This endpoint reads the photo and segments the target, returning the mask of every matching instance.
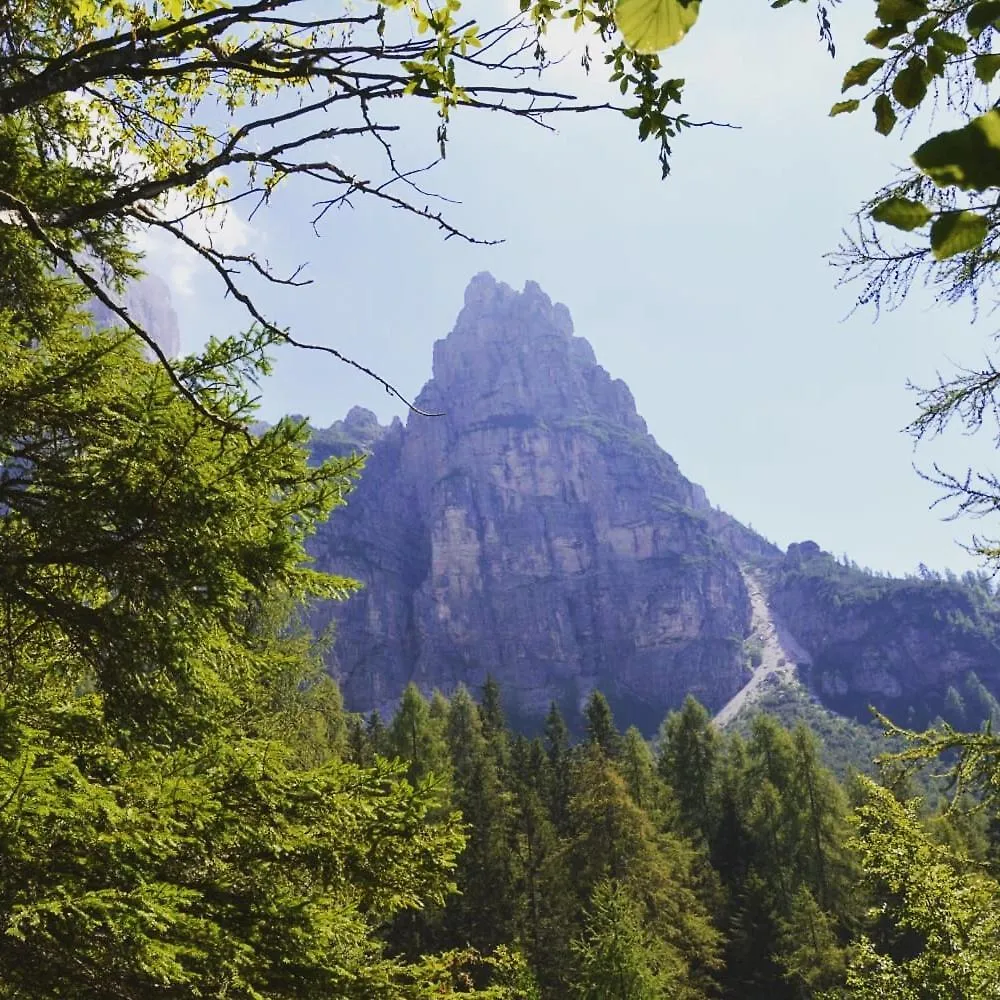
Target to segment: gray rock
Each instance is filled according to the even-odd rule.
[[[144,329],[148,332],[167,357],[177,357],[180,353],[180,334],[177,315],[173,307],[169,287],[159,276],[149,274],[128,286],[123,303],[130,316]],[[97,326],[116,326],[121,324],[120,319],[102,303],[95,301],[90,304],[90,311]]]
[[[380,425],[372,412],[357,408],[312,439],[316,459],[360,451],[369,455],[359,486],[310,543],[319,567],[361,580],[366,588],[348,601],[315,609],[314,623],[337,631],[329,662],[353,709],[391,711],[406,683],[450,691],[460,682],[476,689],[490,673],[499,683],[517,722],[531,724],[555,701],[572,717],[595,686],[606,692],[622,724],[636,723],[648,733],[690,692],[714,711],[739,691],[750,675],[742,642],[751,630],[751,604],[740,566],[753,567],[767,605],[801,643],[800,677],[827,706],[867,720],[871,703],[899,720],[929,721],[941,710],[949,685],[968,685],[973,673],[994,696],[1000,691],[1000,601],[988,591],[950,579],[892,580],[839,564],[813,540],[792,544],[784,553],[711,503],[649,434],[626,385],[599,366],[588,342],[574,335],[569,312],[530,281],[520,293],[482,273],[471,281],[453,331],[435,345],[433,376],[416,399],[419,408],[445,414]]]

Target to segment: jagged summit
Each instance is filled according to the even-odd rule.
[[[625,382],[614,379],[598,364],[592,347],[584,338],[575,336],[570,312],[564,304],[552,302],[536,282],[528,281],[520,293],[485,272],[476,275],[466,288],[464,305],[449,336],[434,345],[433,377],[418,397],[418,407],[447,412],[453,426],[471,426],[486,420],[527,416],[538,420],[595,417],[620,424],[635,433],[646,434],[646,425],[636,411],[635,401]]]

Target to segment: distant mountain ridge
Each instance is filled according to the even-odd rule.
[[[648,732],[690,692],[715,711],[747,684],[753,671],[751,602],[745,573],[751,567],[765,597],[812,661],[798,676],[816,697],[841,711],[864,716],[869,702],[912,716],[933,717],[969,677],[995,695],[1000,687],[1000,612],[989,588],[935,580],[889,581],[840,565],[811,541],[781,551],[708,501],[649,434],[627,386],[600,367],[587,340],[574,335],[569,312],[530,281],[520,294],[486,273],[473,277],[452,333],[435,345],[433,374],[416,404],[443,417],[410,416],[385,427],[360,407],[312,439],[317,458],[363,449],[370,455],[359,485],[311,543],[318,566],[359,578],[366,587],[358,596],[316,610],[316,625],[337,625],[329,669],[340,678],[349,706],[387,709],[411,679],[425,689],[480,686],[489,673],[499,682],[515,718],[537,720],[554,700],[572,717],[595,686],[605,692],[624,723],[635,722]]]

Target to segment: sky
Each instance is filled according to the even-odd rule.
[[[569,116],[555,134],[499,115],[459,114],[453,123],[447,159],[423,181],[459,203],[445,207],[468,232],[503,243],[488,247],[444,239],[433,226],[378,205],[360,203],[326,217],[317,237],[308,225],[316,190],[295,190],[248,221],[233,217],[223,230],[228,246],[253,249],[281,269],[307,263],[311,286],[268,292],[267,307],[303,339],[329,344],[379,372],[412,399],[431,374],[432,344],[450,331],[471,275],[484,270],[519,289],[530,278],[571,310],[577,334],[589,339],[603,367],[629,385],[652,434],[710,499],[781,546],[808,538],[879,572],[912,573],[919,563],[962,571],[979,565],[961,546],[975,533],[1000,535],[1000,525],[943,519],[948,510],[929,508],[939,494],[914,471],[937,462],[951,469],[988,468],[995,460],[990,442],[954,434],[916,449],[902,430],[916,411],[906,380],[924,384],[959,364],[980,362],[997,325],[961,306],[939,307],[921,290],[896,312],[853,311],[857,291],[837,286],[837,274],[826,260],[857,208],[887,180],[920,140],[920,122],[902,140],[875,135],[869,111],[829,119],[846,68],[865,55],[860,40],[873,21],[870,3],[837,7],[832,16],[839,55],[832,61],[818,37],[812,4],[770,10],[765,0],[705,0],[699,20],[683,43],[663,56],[670,74],[686,78],[684,111],[740,127],[691,129],[675,142],[672,175],[661,181],[654,146],[637,142],[633,124],[616,114]],[[357,404],[372,408],[384,423],[405,411],[373,381],[332,359],[284,350],[263,389],[262,416],[298,413],[325,427]],[[171,284],[187,350],[240,321],[207,275],[173,249],[152,245],[148,265]],[[434,156],[433,120],[401,109],[394,150],[406,163],[423,164]],[[615,96],[568,58],[550,82],[595,96]]]

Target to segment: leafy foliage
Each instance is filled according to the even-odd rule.
[[[516,960],[461,951],[411,962],[390,955],[376,931],[399,913],[441,903],[449,892],[464,834],[433,788],[404,780],[401,767],[373,754],[364,764],[346,762],[347,729],[338,691],[320,672],[315,644],[298,626],[295,609],[311,599],[341,596],[353,585],[308,567],[303,544],[313,525],[341,500],[357,464],[352,459],[309,465],[304,425],[289,420],[254,436],[247,383],[261,373],[241,340],[218,342],[178,366],[212,410],[191,406],[162,366],[148,362],[127,333],[91,328],[78,284],[54,273],[38,249],[18,228],[0,227],[6,283],[0,286],[0,530],[0,614],[4,636],[0,655],[0,901],[0,990],[5,996],[117,998],[235,994],[260,997],[417,997],[459,989],[467,968],[478,968],[496,999],[516,980]]]

